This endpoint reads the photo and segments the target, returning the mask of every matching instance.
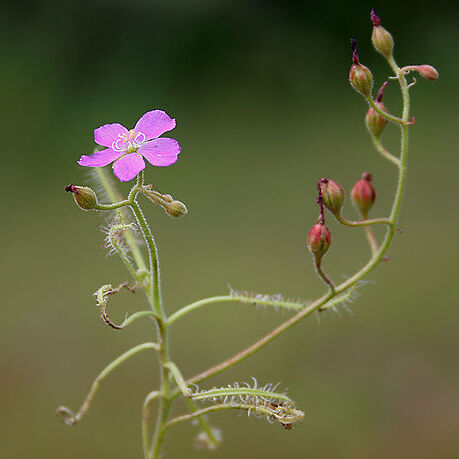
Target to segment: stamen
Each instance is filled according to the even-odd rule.
[[[119,134],[119,138],[112,143],[112,149],[119,152],[125,151],[127,149],[126,142],[126,136],[123,134]],[[119,144],[121,141],[121,145]]]
[[[134,146],[138,147],[142,146],[140,145],[145,142],[146,137],[144,133],[140,132],[137,132],[135,136],[133,142]]]

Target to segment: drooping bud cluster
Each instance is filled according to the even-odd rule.
[[[367,112],[365,120],[368,130],[377,138],[379,138],[384,130],[388,122],[386,118],[377,113],[371,106]],[[383,95],[388,82],[386,81],[381,87],[378,93],[376,98],[375,103],[381,111],[387,112],[386,108],[382,101]]]
[[[371,71],[365,66],[360,63],[358,55],[356,49],[356,40],[351,39],[351,46],[353,53],[353,64],[352,64],[349,76],[349,80],[352,86],[355,90],[359,92],[365,97],[370,97],[373,85],[373,77]]]
[[[376,198],[376,193],[374,188],[371,183],[372,178],[371,174],[367,173],[363,173],[361,179],[355,183],[352,189],[351,193],[351,197],[354,204],[361,214],[364,219],[366,219],[370,210],[374,203]]]
[[[149,198],[152,201],[156,204],[160,205],[169,216],[173,218],[178,218],[183,216],[188,213],[186,205],[182,202],[174,199],[171,195],[167,194],[163,194],[158,191],[153,189],[152,185],[144,185],[139,191]]]
[[[334,215],[339,215],[344,202],[345,196],[345,192],[342,186],[338,183],[329,179],[323,178],[318,181],[319,192],[323,203]]]
[[[91,188],[83,186],[79,186],[71,184],[65,187],[65,191],[72,193],[75,201],[78,206],[83,210],[91,210],[95,209],[98,203],[97,197],[95,193]]]
[[[386,58],[390,58],[393,52],[394,42],[392,36],[385,28],[381,26],[381,22],[380,18],[376,15],[374,10],[371,10],[371,20],[373,24],[373,29],[371,38],[374,48]]]

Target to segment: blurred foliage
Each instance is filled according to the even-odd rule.
[[[0,457],[5,458],[69,458],[140,457],[140,409],[144,394],[156,386],[156,361],[145,354],[118,371],[104,384],[85,420],[74,429],[64,427],[52,414],[62,402],[77,409],[94,377],[104,364],[132,345],[151,338],[151,324],[146,321],[118,334],[101,323],[91,293],[104,283],[127,279],[119,260],[103,257],[100,214],[82,213],[62,190],[68,182],[87,184],[87,171],[75,164],[80,154],[92,152],[92,129],[104,123],[118,121],[130,127],[147,109],[162,108],[179,120],[174,136],[184,147],[178,164],[166,169],[148,168],[149,181],[186,203],[191,213],[179,221],[168,220],[160,209],[148,208],[148,215],[159,240],[166,306],[169,311],[200,297],[227,292],[227,286],[312,299],[323,291],[305,248],[305,234],[316,218],[315,181],[322,176],[334,177],[348,190],[364,169],[373,172],[378,199],[374,215],[388,211],[395,181],[393,167],[374,154],[363,124],[365,105],[349,86],[347,76],[350,63],[349,37],[357,38],[362,62],[373,69],[378,84],[388,77],[388,66],[371,48],[369,10],[373,6],[396,39],[396,57],[400,64],[433,64],[442,76],[436,84],[420,80],[413,90],[413,113],[418,119],[413,131],[410,176],[400,234],[390,251],[391,261],[375,270],[349,314],[329,315],[302,323],[258,355],[207,383],[211,386],[255,377],[263,383],[280,381],[307,414],[305,421],[292,432],[235,414],[215,415],[211,420],[224,431],[224,442],[214,457],[429,458],[458,458],[459,413],[457,339],[458,219],[456,201],[458,76],[458,9],[445,2],[320,2],[316,3],[227,0],[117,0],[2,1],[0,19],[0,88],[3,162],[0,174],[4,209],[2,229],[2,301],[0,347]],[[189,316],[172,328],[172,355],[188,377],[243,348],[287,316],[226,303]],[[329,218],[334,248],[323,262],[336,280],[355,271],[369,256],[361,231],[337,227]],[[179,426],[165,444],[166,457],[206,457],[192,448],[197,426]],[[112,311],[119,317],[144,307],[143,297],[125,294],[113,300]],[[389,85],[386,105],[396,112],[400,105],[395,84]],[[398,132],[392,128],[385,139],[392,150],[398,147]],[[345,212],[354,215],[349,203]]]

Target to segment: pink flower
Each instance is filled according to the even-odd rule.
[[[103,167],[113,162],[113,171],[120,181],[129,181],[138,175],[145,167],[144,157],[151,165],[162,167],[172,165],[177,161],[180,150],[180,145],[176,140],[169,138],[158,138],[162,134],[175,128],[177,122],[161,110],[154,110],[146,113],[140,118],[134,128],[130,130],[117,123],[104,125],[94,130],[94,139],[96,143],[107,148],[88,156],[82,155],[78,163],[83,166],[94,167]]]

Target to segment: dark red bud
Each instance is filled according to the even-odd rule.
[[[320,260],[322,257],[328,250],[331,244],[331,233],[325,225],[321,223],[316,223],[311,229],[308,233],[307,238],[307,244],[309,249],[314,256]]]
[[[343,205],[345,197],[345,192],[342,186],[338,183],[332,180],[322,178],[319,182],[319,190],[322,197],[322,201],[325,206],[334,214],[340,214],[341,209]]]
[[[371,174],[367,173],[362,173],[362,179],[356,182],[351,192],[351,197],[353,202],[356,207],[361,213],[363,218],[367,218],[369,210],[370,210],[374,203],[376,198],[376,193],[374,188],[371,183],[372,178]]]
[[[379,138],[388,122],[386,118],[377,113],[371,106],[367,112],[365,120],[368,129],[375,137]],[[385,82],[381,87],[377,95],[375,102],[378,108],[387,113],[387,110],[385,106],[382,102],[382,100],[385,88],[389,82]]]

